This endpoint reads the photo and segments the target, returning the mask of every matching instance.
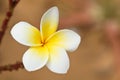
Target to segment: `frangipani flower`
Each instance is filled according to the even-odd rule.
[[[66,29],[60,30],[56,32],[58,26],[59,14],[58,9],[57,7],[53,7],[47,11],[42,17],[40,25],[40,31],[36,28],[30,24],[26,22],[20,22],[18,23],[12,28],[11,33],[14,39],[20,43],[27,46],[31,46],[30,47],[24,54],[22,59],[25,69],[29,71],[34,71],[40,69],[44,66],[46,65],[50,70],[56,73],[66,73],[69,68],[69,60],[68,56],[66,52],[66,50],[68,51],[72,51],[76,50],[79,45],[81,39],[79,35],[71,30]]]

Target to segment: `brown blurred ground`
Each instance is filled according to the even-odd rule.
[[[103,27],[98,25],[94,25],[93,27],[83,27],[79,26],[75,27],[70,27],[70,29],[72,29],[79,33],[81,35],[82,39],[82,41],[77,51],[68,54],[70,58],[70,62],[71,62],[70,68],[67,74],[62,75],[53,73],[50,71],[45,67],[40,70],[33,72],[28,72],[25,70],[24,69],[22,70],[10,72],[4,72],[1,74],[0,75],[0,80],[115,80],[114,78],[115,74],[114,69],[114,61],[113,52],[109,43],[109,41],[106,37]],[[15,9],[14,14],[10,21],[9,26],[3,39],[2,43],[0,47],[0,65],[2,65],[14,63],[17,61],[21,61],[23,53],[29,48],[24,46],[18,43],[12,38],[10,34],[10,30],[14,24],[20,21],[26,21],[39,28],[39,24],[42,14],[49,8],[55,5],[56,5],[59,7],[60,11],[60,18],[65,17],[68,15],[74,13],[72,12],[83,11],[84,9],[85,1],[89,1],[87,0],[70,0],[72,1],[66,0],[21,0],[20,2]],[[8,4],[7,0],[1,0],[0,3],[0,24],[4,17],[5,12],[8,10]],[[72,25],[70,26],[74,26],[76,25]]]

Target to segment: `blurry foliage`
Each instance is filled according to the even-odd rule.
[[[101,6],[102,7],[104,12],[104,16],[106,19],[117,18],[118,14],[117,15],[118,11],[119,8],[118,7],[114,1],[115,0],[98,0],[98,2]]]
[[[0,0],[0,13],[2,9],[2,1]]]

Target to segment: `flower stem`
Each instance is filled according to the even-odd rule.
[[[23,69],[24,67],[22,62],[17,62],[14,64],[10,64],[2,66],[0,66],[0,73],[4,71],[11,71],[21,69],[19,68]]]
[[[2,39],[8,26],[8,24],[10,20],[13,13],[14,8],[15,8],[19,1],[20,0],[9,0],[9,9],[6,13],[6,16],[2,23],[0,33],[0,44],[2,41]]]
[[[0,43],[1,43],[6,30],[8,26],[8,24],[12,16],[14,9],[20,0],[9,0],[9,9],[6,13],[6,16],[2,23],[0,33]],[[23,63],[21,62],[16,62],[15,64],[11,64],[2,66],[0,66],[0,73],[4,71],[9,71],[18,70],[20,67],[21,69],[24,68]]]

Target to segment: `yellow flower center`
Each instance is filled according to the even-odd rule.
[[[41,41],[42,46],[43,46],[47,43],[45,41]]]

